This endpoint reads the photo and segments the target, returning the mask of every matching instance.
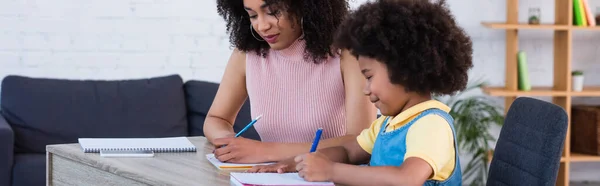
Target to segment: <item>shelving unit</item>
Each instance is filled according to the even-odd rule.
[[[572,37],[573,32],[581,30],[592,31],[600,31],[600,27],[579,27],[573,25],[573,0],[555,0],[555,24],[550,24],[530,25],[524,22],[519,22],[518,17],[518,0],[506,0],[507,4],[507,15],[505,23],[482,22],[482,25],[491,29],[502,29],[506,31],[506,78],[504,87],[488,87],[484,88],[484,92],[492,96],[505,97],[505,113],[513,101],[520,96],[532,96],[551,97],[553,103],[564,108],[570,119],[571,111],[572,97],[582,96],[591,97],[600,97],[600,87],[584,87],[583,92],[575,92],[571,91]],[[526,30],[553,30],[553,80],[553,86],[549,87],[534,87],[529,91],[522,91],[518,89],[517,54],[519,50],[519,40],[518,36],[519,30]],[[569,125],[565,141],[557,183],[557,185],[569,185],[570,162],[600,162],[600,156],[588,155],[570,152],[571,125],[569,121]]]

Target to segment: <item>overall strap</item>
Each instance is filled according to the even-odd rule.
[[[381,133],[386,130],[387,126],[387,125],[389,121],[390,116],[386,116],[385,120],[382,122],[379,133]]]

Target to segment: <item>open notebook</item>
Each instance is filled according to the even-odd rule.
[[[206,157],[210,163],[214,165],[216,168],[221,169],[249,169],[256,165],[267,165],[272,163],[251,164],[246,164],[228,163],[222,162],[217,159],[214,154],[207,154]]]
[[[196,147],[185,137],[166,137],[164,138],[79,138],[78,140],[84,152],[99,152],[102,150],[150,150],[156,152],[196,152]]]
[[[306,181],[300,177],[297,173],[282,173],[284,174],[276,173],[253,173],[232,172],[230,175],[230,181],[231,185],[240,186],[302,186],[334,186],[334,183],[330,182],[310,182]]]

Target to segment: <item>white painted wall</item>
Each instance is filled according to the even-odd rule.
[[[142,78],[170,74],[180,74],[185,80],[194,79],[219,82],[231,50],[223,21],[217,14],[214,0],[55,0],[51,1],[35,0],[0,0],[0,79],[9,74],[14,74],[31,76],[76,79],[111,79]],[[448,0],[451,9],[460,25],[471,35],[474,43],[474,60],[475,66],[471,73],[472,78],[485,78],[492,85],[504,85],[505,44],[503,30],[493,30],[485,28],[479,23],[483,21],[494,21],[503,22],[506,16],[505,1],[489,0]],[[532,84],[536,86],[551,86],[553,81],[552,77],[553,65],[552,31],[540,30],[525,30],[520,32],[520,48],[527,52]],[[600,85],[600,73],[592,73],[600,70],[600,34],[596,32],[577,31],[574,35],[573,68],[587,70],[586,85]],[[552,23],[554,19],[554,0],[520,0],[520,20],[526,22],[529,7],[541,7],[542,23]],[[600,180],[597,175],[600,170],[600,164],[588,164],[582,167],[577,164],[572,167],[571,178],[577,180]],[[574,99],[574,103],[600,103],[598,98]],[[591,0],[593,11],[600,6],[600,1]],[[352,8],[366,0],[352,0]],[[501,103],[501,98],[493,98]]]

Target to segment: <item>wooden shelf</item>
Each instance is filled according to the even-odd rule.
[[[570,95],[573,96],[590,97],[595,97],[600,96],[600,87],[594,86],[585,86],[581,92],[570,92]]]
[[[505,84],[501,87],[484,87],[483,92],[492,96],[504,97],[505,114],[516,97],[522,96],[528,96],[532,97],[536,96],[551,97],[551,102],[565,109],[567,115],[571,120],[572,99],[577,96],[586,97],[600,97],[600,86],[584,86],[583,91],[579,92],[571,91],[572,81],[571,71],[573,70],[573,48],[578,47],[573,45],[573,33],[581,31],[600,31],[600,26],[591,27],[589,26],[577,26],[573,25],[573,0],[554,0],[554,22],[537,25],[532,25],[528,24],[526,19],[522,19],[523,16],[519,16],[519,0],[506,0],[506,20],[502,22],[496,22],[490,21],[481,23],[485,28],[504,30],[505,34]],[[524,40],[520,42],[519,33],[520,30],[544,30],[553,32],[553,36],[551,39],[553,64],[547,66],[554,68],[551,72],[553,79],[551,86],[543,87],[534,87],[529,91],[525,91],[515,90],[519,83],[518,62],[517,54],[521,49],[521,42],[529,42]],[[570,184],[570,166],[571,162],[600,162],[600,155],[589,155],[571,152],[571,136],[578,135],[569,129],[566,135],[558,176],[556,180],[556,185],[567,186]],[[590,53],[589,55],[595,55],[595,53]]]
[[[488,28],[495,29],[516,30],[534,29],[543,30],[577,30],[596,31],[600,31],[600,26],[596,26],[592,27],[590,26],[582,27],[584,26],[564,25],[548,24],[532,25],[525,23],[510,24],[506,23],[494,22],[482,22],[481,24]]]
[[[504,87],[484,87],[483,90],[486,94],[493,96],[566,96],[568,95],[567,91],[555,90],[554,91],[552,87],[533,87],[530,91],[512,90],[508,90]]]
[[[571,29],[574,30],[578,30],[593,31],[600,31],[600,26],[591,27],[591,26],[586,27],[576,26],[572,26]]]
[[[532,25],[525,23],[512,24],[504,23],[483,22],[482,25],[489,28],[496,29],[537,29],[558,30],[569,30],[571,26],[567,25],[562,25],[548,24]]]
[[[575,153],[571,152],[570,161],[573,162],[600,162],[600,156],[589,155],[585,154]]]
[[[583,88],[582,92],[565,91],[561,90],[555,90],[551,87],[534,87],[529,91],[513,90],[509,90],[504,87],[484,87],[483,92],[491,96],[509,97],[518,96],[543,96],[562,97],[566,96],[581,97],[600,97],[600,86],[588,86]]]

